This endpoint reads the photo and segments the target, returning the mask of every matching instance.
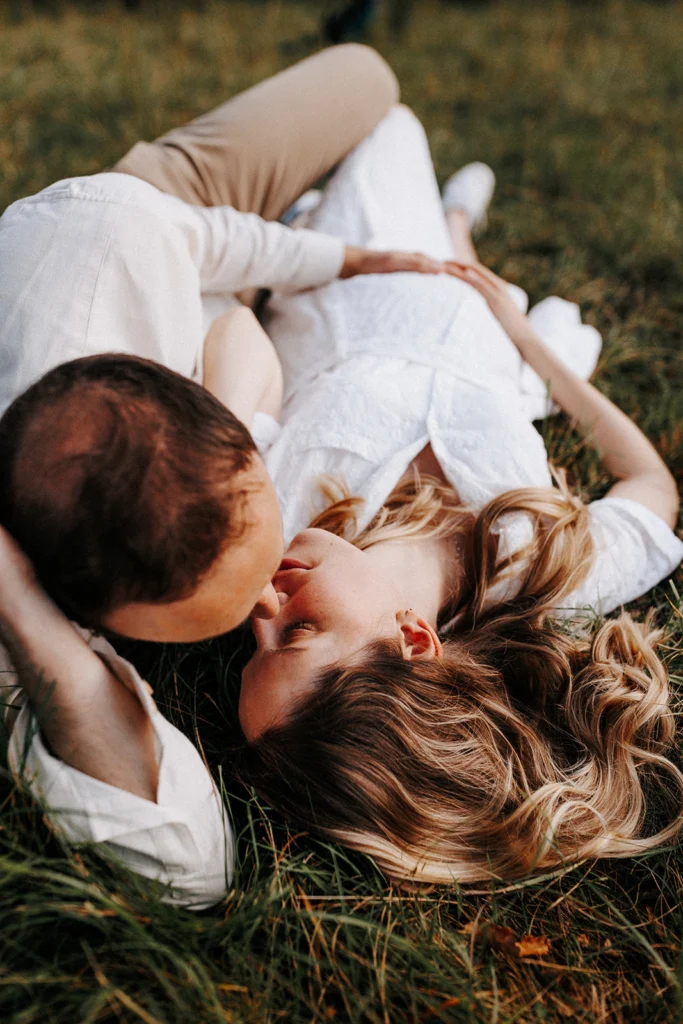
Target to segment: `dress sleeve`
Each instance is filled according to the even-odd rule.
[[[256,410],[250,427],[250,431],[255,442],[259,453],[262,459],[266,459],[268,452],[279,436],[282,428],[276,419],[269,414]]]
[[[630,499],[610,497],[592,503],[589,507],[592,523],[591,528],[595,546],[595,561],[588,576],[580,587],[565,599],[558,611],[569,616],[578,610],[587,610],[602,615],[641,596],[674,571],[683,558],[683,543],[661,518],[643,505]]]
[[[202,293],[230,293],[252,288],[267,288],[285,293],[295,292],[325,284],[337,277],[343,264],[345,247],[341,240],[321,233],[303,229],[294,230],[275,222],[267,222],[255,214],[240,212],[231,207],[194,207],[167,196],[175,219],[188,238],[192,257],[199,272]]]
[[[71,844],[98,844],[107,848],[117,859],[142,876],[158,880],[166,886],[165,901],[199,911],[222,900],[231,882],[234,862],[233,838],[225,807],[206,766],[193,744],[158,711],[147,686],[130,663],[117,655],[111,646],[99,637],[88,641],[120,681],[135,693],[151,719],[155,734],[159,781],[155,803],[88,776],[53,756],[44,744],[36,717],[19,691],[21,709],[11,732],[8,755],[12,771],[43,804],[54,828]],[[6,686],[13,682],[10,664],[4,660]]]

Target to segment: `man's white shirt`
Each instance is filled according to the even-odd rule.
[[[235,303],[234,292],[261,286],[288,293],[326,283],[338,275],[344,259],[343,241],[304,230],[294,230],[227,207],[202,208],[185,203],[128,174],[106,173],[65,180],[10,206],[0,219],[0,415],[14,398],[56,365],[78,357],[117,352],[149,358],[190,378],[201,379],[203,340],[213,319]],[[16,775],[22,776],[49,808],[52,823],[69,843],[101,843],[138,873],[168,884],[167,899],[199,909],[222,898],[232,878],[234,858],[233,840],[226,810],[202,758],[191,742],[159,713],[135,669],[102,640],[88,639],[118,677],[136,693],[154,725],[159,778],[155,804],[91,778],[52,756],[41,737],[35,717],[27,705],[22,708],[11,736],[9,761]],[[16,675],[0,648],[1,690],[6,696],[16,685]]]
[[[8,207],[0,221],[0,415],[15,397],[55,365],[74,358],[118,351],[151,359],[196,380],[201,374],[203,341],[211,321],[234,303],[234,293],[257,286],[293,292],[328,282],[338,275],[345,255],[342,240],[304,230],[295,231],[228,207],[203,208],[185,203],[128,174],[105,173],[65,180]]]

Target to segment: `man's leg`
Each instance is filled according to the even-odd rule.
[[[112,169],[141,177],[161,189],[195,205],[230,205],[243,212],[255,212],[267,219],[277,219],[298,197],[368,135],[398,99],[398,85],[392,70],[374,50],[360,44],[347,44],[322,51],[237,96],[184,127],[172,130],[153,143],[139,143]]]

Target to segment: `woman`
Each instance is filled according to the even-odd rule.
[[[274,580],[281,608],[252,622],[258,648],[243,673],[240,715],[247,742],[243,775],[287,815],[373,856],[391,876],[436,882],[513,876],[583,857],[631,855],[675,835],[681,824],[675,816],[655,834],[644,832],[644,776],[659,772],[682,805],[683,776],[664,754],[673,732],[666,673],[654,650],[659,634],[625,615],[596,626],[593,619],[644,593],[679,564],[683,547],[672,531],[679,504],[674,482],[656,452],[634,424],[565,364],[538,335],[543,333],[556,349],[577,344],[587,365],[596,358],[593,329],[582,328],[572,305],[549,299],[526,317],[519,308],[525,298],[477,263],[468,228],[483,216],[492,187],[480,167],[455,178],[444,217],[423,131],[409,110],[396,108],[344,163],[329,185],[309,225],[366,247],[416,248],[448,263],[452,277],[407,275],[332,284],[318,291],[272,301],[269,329],[284,368],[284,409],[279,434],[272,423],[265,461],[279,491],[290,548]],[[544,380],[552,399],[588,433],[615,482],[604,499],[587,506],[569,494],[561,473],[552,478],[542,440],[530,421],[543,403]],[[581,611],[580,623],[560,621]]]

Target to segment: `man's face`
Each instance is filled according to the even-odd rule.
[[[137,639],[162,642],[193,642],[222,634],[238,626],[255,609],[264,617],[276,614],[279,608],[279,601],[271,581],[281,562],[284,548],[280,510],[274,487],[261,460],[255,457],[250,468],[244,472],[242,482],[245,488],[244,514],[245,528],[239,538],[224,550],[191,596],[168,604],[139,602],[126,604],[116,609],[104,618],[102,625],[118,634]]]

